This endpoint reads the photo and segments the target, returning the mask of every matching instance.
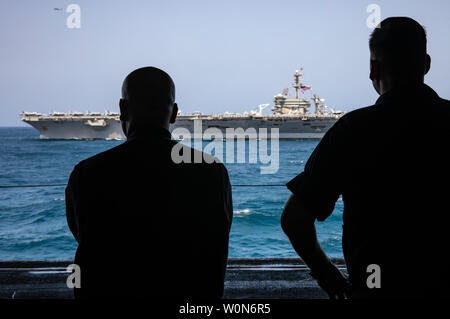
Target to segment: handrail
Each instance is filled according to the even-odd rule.
[[[230,186],[234,187],[284,187],[287,185],[283,184],[237,184],[233,185]]]
[[[0,189],[3,188],[26,188],[43,187],[54,187],[65,186],[68,184],[37,184],[35,185],[0,185]]]
[[[66,184],[36,184],[34,185],[0,185],[0,189],[13,188],[29,188],[48,187],[60,187],[68,185]],[[284,187],[287,185],[283,184],[235,184],[230,186],[234,187]]]

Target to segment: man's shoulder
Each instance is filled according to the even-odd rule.
[[[375,113],[379,112],[379,105],[376,104],[367,106],[355,109],[346,113],[340,118],[338,122],[342,122],[342,124],[352,123],[352,122],[361,120],[368,119]]]
[[[127,141],[121,144],[112,148],[99,153],[85,159],[79,162],[75,167],[76,170],[82,168],[87,169],[100,166],[104,166],[105,164],[115,162],[117,165],[117,159],[122,156],[123,151],[125,151],[130,145]]]
[[[213,180],[217,179],[228,180],[228,172],[225,166],[220,159],[207,153],[181,143],[175,142],[171,150],[170,158],[172,170],[178,173],[180,178],[188,178],[192,177],[197,180]]]
[[[450,117],[450,101],[446,99],[442,98],[439,98],[438,108],[438,112],[442,113],[445,116]]]
[[[220,159],[216,157],[192,147],[186,145],[179,142],[174,142],[171,152],[171,157],[172,161],[176,164],[201,164],[197,167],[202,167],[207,168],[217,166],[224,166]]]
[[[420,109],[412,106],[418,105],[423,108],[423,111],[428,113],[429,115],[436,114],[436,116],[447,119],[450,115],[450,101],[436,95],[436,99],[429,99],[430,104],[425,105],[420,101],[413,101],[409,99],[405,99],[404,101],[392,100],[381,100],[374,104],[356,109],[346,113],[337,121],[336,127],[345,127],[350,126],[354,128],[360,127],[363,128],[367,128],[371,126],[371,124],[379,125],[381,120],[391,117],[406,116],[404,115],[412,114]]]
[[[377,104],[363,107],[347,112],[342,116],[339,119],[334,125],[330,131],[330,133],[346,132],[349,133],[360,128],[366,127],[378,117],[376,115],[381,111],[377,108]]]

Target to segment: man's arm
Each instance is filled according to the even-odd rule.
[[[75,239],[79,242],[79,238],[78,215],[76,210],[77,208],[77,199],[78,177],[78,171],[76,166],[70,176],[67,186],[65,190],[66,215],[68,225]]]
[[[298,254],[312,271],[311,275],[317,280],[319,285],[327,292],[331,299],[341,299],[345,297],[345,293],[348,288],[348,282],[331,262],[318,242],[315,227],[315,216],[304,204],[298,196],[291,195],[286,204],[281,217],[281,225],[283,230],[286,234],[295,250]]]
[[[315,216],[308,210],[297,196],[291,195],[284,208],[281,218],[281,225],[283,230],[290,240],[293,247],[310,269],[320,269],[330,262],[329,259],[321,247],[317,239],[315,225]]]
[[[225,276],[228,258],[229,236],[233,216],[232,197],[231,187],[227,170],[222,163],[212,163],[208,172],[212,172],[208,177],[211,181],[211,185],[207,191],[208,195],[207,201],[211,204],[207,213],[211,219],[208,228],[209,237],[205,243],[208,248],[206,252],[211,257],[207,259],[211,266],[208,267],[212,280],[207,280],[205,291],[209,290],[214,293],[206,296],[208,298],[219,299],[223,297]]]
[[[223,190],[224,197],[223,200],[224,210],[227,218],[228,224],[228,232],[230,231],[232,223],[233,215],[232,193],[231,186],[229,179],[229,176],[227,170],[223,164],[221,166],[222,170]]]

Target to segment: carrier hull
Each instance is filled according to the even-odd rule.
[[[320,139],[333,124],[337,121],[337,117],[307,117],[303,119],[295,117],[269,116],[258,118],[245,118],[247,117],[229,119],[219,118],[221,119],[209,118],[196,119],[188,118],[179,118],[171,128],[172,134],[176,137],[174,133],[176,128],[182,128],[186,129],[190,132],[194,132],[193,138],[199,139],[224,138],[235,135],[240,136],[244,135],[245,138],[254,138],[259,139],[265,136],[272,138],[274,134],[280,139]],[[195,128],[195,121],[201,120],[201,130]],[[214,135],[215,129],[221,130],[219,136]]]
[[[304,119],[269,116],[261,118],[238,118],[230,119],[200,118],[184,117],[180,116],[176,122],[170,126],[170,132],[176,133],[183,129],[181,132],[189,132],[191,138],[207,140],[225,138],[231,134],[236,133],[236,138],[242,136],[237,133],[244,133],[245,138],[262,138],[266,136],[271,139],[275,133],[279,139],[318,139],[322,138],[326,131],[336,122],[337,118],[333,117],[327,118],[308,118]],[[31,119],[23,118],[22,120],[38,130],[42,139],[92,139],[121,140],[125,139],[119,119],[103,118],[97,118],[96,121],[101,121],[101,125],[88,125],[88,119],[70,119],[64,118],[56,119]],[[174,138],[178,138],[177,134],[174,134]]]
[[[86,120],[81,119],[77,120],[60,119],[56,120],[31,120],[23,119],[23,121],[27,123],[39,131],[41,139],[94,139],[117,140],[121,140],[125,139],[125,135],[124,135],[121,127],[120,120],[108,119],[104,119],[105,125],[99,126],[85,124]]]

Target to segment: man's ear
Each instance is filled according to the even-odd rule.
[[[175,123],[176,118],[178,113],[178,108],[177,103],[174,103],[173,106],[173,108],[169,123]]]
[[[123,121],[127,121],[128,119],[128,105],[127,100],[123,99],[120,99],[119,103],[120,111],[120,120]]]
[[[431,57],[427,54],[426,53],[425,62],[425,66],[424,75],[428,73],[430,69],[431,65]]]
[[[376,80],[379,74],[379,66],[377,61],[372,59],[370,61],[370,72],[369,77],[372,81]]]

